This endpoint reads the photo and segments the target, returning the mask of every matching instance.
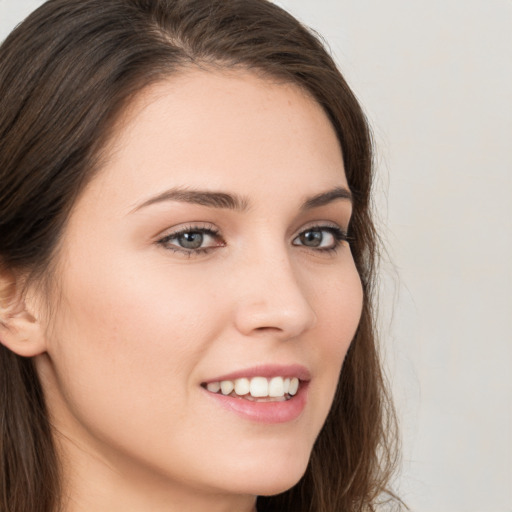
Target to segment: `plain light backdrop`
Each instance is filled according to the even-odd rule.
[[[364,106],[374,130],[377,153],[376,209],[388,253],[382,268],[381,336],[399,413],[403,438],[403,468],[395,484],[398,493],[416,512],[512,512],[512,220],[512,0],[387,0],[282,0],[277,2],[324,36],[344,74]],[[0,40],[28,13],[43,2],[34,0],[0,0]]]

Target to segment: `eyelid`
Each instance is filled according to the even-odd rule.
[[[206,253],[218,247],[223,247],[225,243],[221,236],[220,231],[217,227],[210,223],[204,222],[198,222],[196,223],[189,223],[171,228],[157,237],[156,243],[166,249],[189,257],[200,254]],[[170,241],[179,237],[179,236],[189,232],[196,233],[201,233],[223,241],[217,244],[204,247],[199,247],[195,249],[189,249],[170,243]]]
[[[327,230],[331,229],[341,233],[348,237],[349,229],[343,227],[339,224],[333,221],[314,221],[304,225],[300,227],[300,229],[296,231],[292,238],[293,240],[298,236],[306,231],[315,229],[320,230]]]
[[[226,244],[219,230],[215,225],[208,222],[197,222],[179,225],[169,229],[157,237],[156,243],[165,249],[190,257],[208,253],[213,250],[220,247],[224,247]],[[294,246],[319,253],[324,253],[335,252],[344,241],[349,243],[352,239],[347,233],[348,230],[344,229],[338,224],[332,221],[315,221],[304,225],[293,236],[291,242]],[[303,243],[295,243],[300,236],[305,233],[312,230],[328,232],[334,239],[334,243],[326,247],[318,246],[309,246]],[[170,242],[187,233],[200,233],[212,237],[216,242],[207,246],[202,246],[195,248],[188,248]]]
[[[336,252],[344,242],[349,243],[354,239],[348,235],[348,230],[342,228],[337,224],[330,221],[321,221],[303,226],[292,238],[292,244],[296,246],[313,252],[319,254],[331,254]],[[309,246],[302,243],[295,245],[295,241],[303,234],[309,231],[326,231],[330,232],[330,235],[334,237],[334,244],[327,247],[321,247]]]
[[[169,238],[173,236],[176,236],[182,233],[190,231],[210,231],[214,233],[218,233],[219,229],[213,224],[208,222],[197,221],[197,222],[192,221],[181,224],[168,228],[161,232],[155,237],[157,241],[164,238]]]
[[[313,221],[305,223],[307,224],[302,225],[298,231],[299,232],[317,227],[319,228],[326,227],[324,228],[331,227],[339,229],[342,229],[339,223],[334,221],[324,220],[315,220]]]

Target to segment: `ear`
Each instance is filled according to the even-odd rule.
[[[28,301],[24,291],[24,280],[13,272],[0,266],[0,343],[18,355],[26,357],[31,357],[43,353],[46,347],[44,331],[37,313],[27,306]]]

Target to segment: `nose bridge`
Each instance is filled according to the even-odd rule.
[[[275,246],[271,247],[267,244],[265,249],[254,253],[247,257],[240,267],[240,274],[237,280],[238,292],[235,319],[238,329],[246,335],[255,332],[268,331],[283,338],[292,338],[309,329],[316,323],[316,316],[313,308],[308,299],[306,288],[292,262],[284,244],[279,248]]]

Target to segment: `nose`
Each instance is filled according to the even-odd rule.
[[[271,257],[252,259],[242,266],[241,272],[236,276],[238,292],[235,308],[235,324],[239,332],[246,336],[257,335],[267,333],[278,339],[291,339],[312,328],[316,323],[317,318],[314,309],[308,300],[305,283],[300,278],[294,270],[288,257]]]

